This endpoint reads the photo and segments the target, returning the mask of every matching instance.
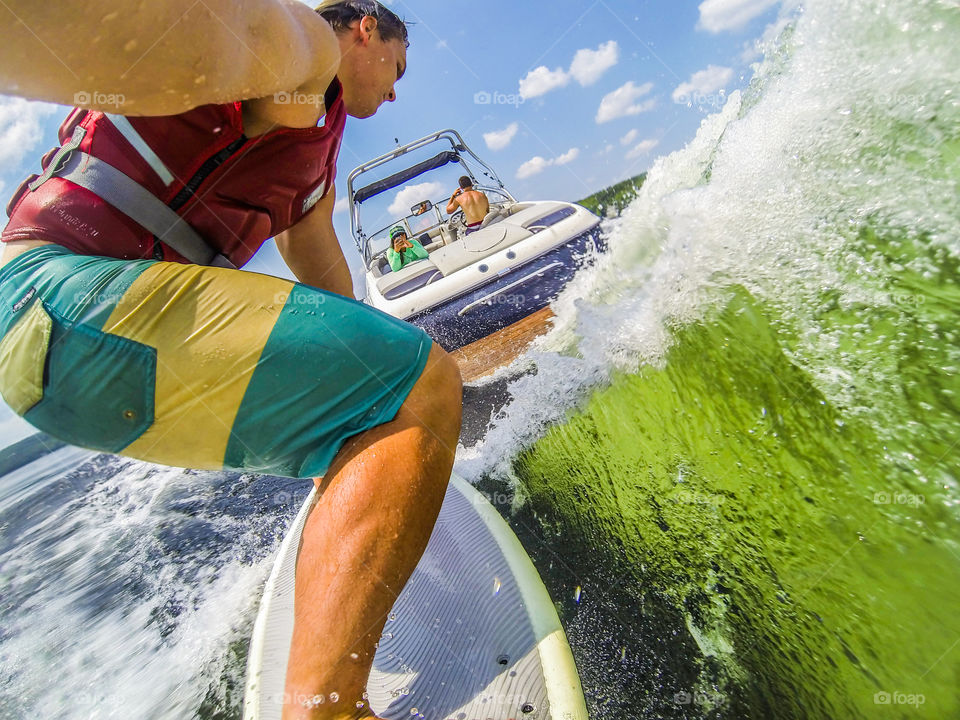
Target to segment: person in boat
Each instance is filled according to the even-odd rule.
[[[489,211],[489,201],[484,193],[474,188],[472,181],[468,176],[461,176],[458,182],[459,186],[452,195],[445,210],[449,216],[459,209],[463,210],[467,229],[467,233],[477,230]]]
[[[62,102],[85,91],[79,77],[124,90],[131,114],[101,93],[86,93],[60,129],[61,147],[43,157],[43,171],[19,186],[10,203],[0,259],[0,394],[15,411],[39,429],[76,445],[178,467],[234,470],[313,479],[321,493],[307,521],[296,570],[295,623],[286,679],[284,718],[374,717],[362,699],[376,644],[389,611],[424,551],[448,485],[460,429],[461,381],[456,363],[421,330],[353,300],[351,279],[332,225],[336,163],[346,117],[367,118],[396,97],[394,86],[406,69],[407,28],[395,14],[374,0],[326,0],[314,12],[291,0],[204,0],[203,11],[190,14],[191,0],[170,0],[153,8],[164,17],[171,6],[189,14],[190,22],[171,22],[160,43],[140,0],[105,2],[93,23],[66,6],[63,14],[38,13],[35,3],[11,1],[29,24],[2,19],[5,45],[31,49],[33,60],[19,66],[16,84],[0,69],[4,89]],[[272,235],[299,283],[237,270]],[[70,73],[57,72],[40,37],[58,38],[63,26],[71,28]],[[156,58],[175,64],[160,93],[154,88]],[[129,47],[158,48],[131,68]],[[209,37],[223,54],[194,52],[198,39]],[[176,62],[182,54],[194,63],[186,74]],[[101,24],[113,18],[118,27],[103,36]],[[237,92],[228,99],[210,78]],[[264,75],[261,57],[278,70]],[[102,34],[103,43],[80,42]]]
[[[396,226],[390,230],[390,240],[392,245],[386,252],[387,260],[393,272],[399,271],[403,267],[413,262],[428,258],[428,252],[417,239],[408,239],[404,226]]]

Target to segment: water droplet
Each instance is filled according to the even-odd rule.
[[[410,690],[405,687],[400,689],[400,694],[404,696],[406,696],[410,694]]]
[[[574,596],[575,602],[579,603],[581,598],[582,590],[580,586],[577,586],[575,591],[575,595]]]
[[[397,616],[395,612],[391,612],[389,616],[389,620],[391,621],[395,621],[397,618]]]
[[[410,714],[413,715],[418,715],[419,713],[418,709],[417,708],[413,708],[410,710]]]
[[[339,696],[337,692],[331,692],[329,696],[331,703],[335,703],[339,701]]]
[[[366,704],[362,701],[357,701],[355,704],[358,709],[362,709],[365,705]]]
[[[493,593],[494,595],[498,594],[501,588],[501,582],[499,578],[495,578],[494,581]]]

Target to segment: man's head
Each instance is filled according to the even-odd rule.
[[[461,189],[468,191],[473,189],[473,184],[471,179],[467,176],[461,176],[458,181]]]
[[[337,75],[342,85],[347,113],[355,118],[372,117],[383,102],[396,100],[394,85],[406,70],[406,49],[409,45],[406,25],[398,16],[375,0],[326,0],[315,9],[333,28],[340,40],[341,62]]]

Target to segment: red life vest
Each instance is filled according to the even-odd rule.
[[[329,90],[322,126],[299,129],[282,127],[251,139],[243,135],[242,103],[202,106],[175,116],[126,118],[132,127],[173,177],[169,185],[103,112],[74,109],[59,129],[60,143],[67,143],[78,124],[88,130],[77,149],[104,161],[133,179],[175,211],[212,247],[239,267],[248,261],[266,240],[297,223],[333,186],[346,115],[341,84],[335,79]],[[87,189],[55,175],[32,191],[26,186],[35,176],[22,183],[8,206],[9,222],[0,237],[3,241],[34,239],[51,241],[80,254],[100,255],[124,259],[147,258],[189,262],[125,214]],[[44,168],[53,154],[53,150],[44,157]]]

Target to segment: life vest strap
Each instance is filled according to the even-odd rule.
[[[136,130],[125,116],[107,113],[103,114],[131,145],[134,149],[150,166],[166,186],[171,185],[176,178],[153,150]]]
[[[123,213],[192,263],[234,269],[235,265],[214,249],[179,215],[148,190],[121,171],[106,162],[77,149],[86,132],[84,128],[77,127],[70,140],[57,151],[42,175],[29,185],[32,192],[53,176],[68,180],[92,192]]]

